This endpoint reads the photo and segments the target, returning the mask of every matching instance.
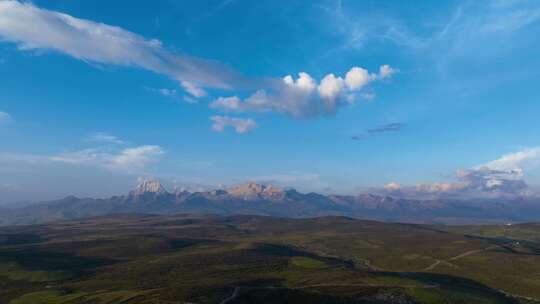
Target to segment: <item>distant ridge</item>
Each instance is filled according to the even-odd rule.
[[[324,195],[316,193],[301,193],[293,189],[285,189],[270,185],[251,182],[228,188],[205,191],[190,191],[180,188],[169,193],[162,184],[154,180],[144,180],[126,195],[112,197],[108,199],[79,198],[71,196],[58,200],[34,204],[19,208],[3,209],[0,215],[0,225],[14,225],[43,223],[51,221],[114,214],[125,214],[134,213],[157,214],[189,213],[230,215],[237,214],[263,215],[296,218],[300,217],[341,216],[375,220],[420,223],[467,224],[479,224],[540,221],[540,199],[531,197],[502,200],[488,199],[454,200],[446,199],[435,199],[429,200],[407,199],[375,194],[345,195]]]

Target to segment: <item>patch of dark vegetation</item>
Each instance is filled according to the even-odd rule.
[[[43,289],[43,284],[35,282],[27,282],[21,283],[21,281],[16,281],[5,279],[4,277],[0,277],[0,303],[4,304],[5,303],[9,303],[9,300],[19,297],[27,293],[34,292]]]
[[[258,243],[254,250],[262,252],[264,254],[277,256],[282,257],[304,257],[313,259],[324,263],[333,266],[341,266],[350,269],[356,267],[353,261],[347,259],[343,259],[332,257],[321,256],[307,251],[295,248],[291,246],[276,244],[262,243]]]
[[[435,273],[409,272],[377,272],[373,275],[380,276],[385,276],[397,278],[403,278],[412,279],[416,281],[442,289],[446,289],[455,292],[475,294],[479,295],[485,298],[504,303],[514,303],[519,304],[520,302],[513,298],[497,290],[475,281],[467,278]]]
[[[168,242],[170,245],[172,249],[183,249],[192,246],[206,244],[214,244],[219,242],[218,240],[206,239],[193,239],[185,238],[179,239],[181,238],[177,239],[169,239]]]
[[[61,252],[47,251],[41,251],[30,249],[24,249],[20,250],[8,250],[0,251],[0,261],[4,263],[14,263],[29,271],[37,271],[41,270],[46,271],[66,271],[74,273],[81,273],[87,270],[107,265],[114,263],[114,260],[110,259],[89,257],[83,257]]]
[[[20,245],[25,244],[31,244],[38,243],[46,241],[46,239],[39,235],[35,234],[28,234],[24,233],[20,234],[1,234],[0,232],[0,246]]]
[[[250,304],[254,303],[263,304],[343,304],[412,304],[416,303],[410,296],[395,290],[391,291],[377,292],[369,294],[364,293],[356,295],[337,295],[327,294],[315,291],[310,291],[282,288],[245,288],[238,291],[238,296],[226,303],[231,304]]]

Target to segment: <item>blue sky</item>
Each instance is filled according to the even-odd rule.
[[[357,193],[374,188],[405,193],[490,192],[498,195],[531,193],[540,182],[537,164],[540,157],[540,107],[538,85],[540,77],[540,3],[536,1],[419,1],[413,6],[400,1],[202,1],[141,1],[132,3],[103,1],[44,1],[23,2],[4,0],[0,4],[0,202],[50,199],[72,194],[83,196],[106,196],[127,191],[141,178],[158,178],[168,186],[229,185],[251,180],[296,187],[304,191]]]

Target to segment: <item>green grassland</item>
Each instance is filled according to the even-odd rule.
[[[329,217],[309,219],[285,219],[255,216],[239,216],[225,217],[180,215],[174,216],[151,216],[120,215],[35,226],[4,227],[0,229],[0,303],[11,304],[70,303],[263,303],[532,303],[540,298],[540,255],[538,239],[540,226],[512,226],[510,231],[508,226],[462,227],[443,227],[362,221],[341,217]]]

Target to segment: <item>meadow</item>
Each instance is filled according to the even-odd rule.
[[[366,303],[536,303],[540,296],[540,245],[538,238],[540,226],[532,225],[496,226],[465,226],[453,227],[387,223],[357,220],[343,217],[326,217],[306,219],[289,219],[258,216],[117,215],[41,225],[4,227],[0,229],[0,303],[10,304],[99,303]]]

